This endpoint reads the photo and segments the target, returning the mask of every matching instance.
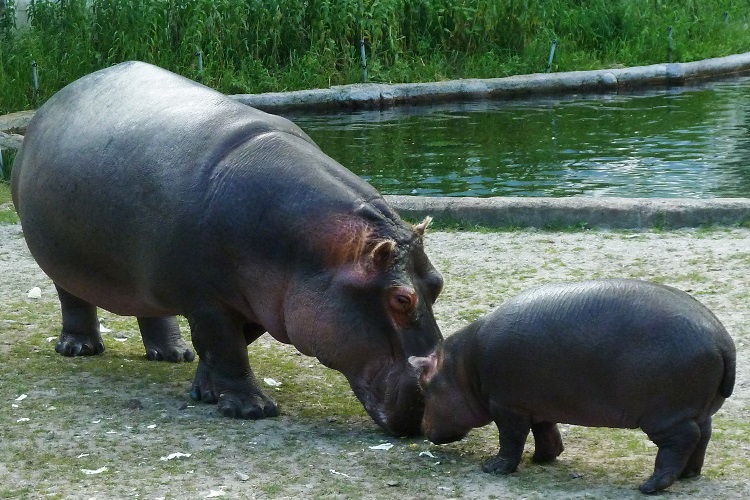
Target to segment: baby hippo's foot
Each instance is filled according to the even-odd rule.
[[[655,494],[673,484],[677,478],[675,472],[662,472],[660,473],[655,473],[638,488],[643,494]]]
[[[536,463],[544,463],[553,461],[564,451],[564,447],[561,435],[556,423],[545,422],[542,422],[532,425],[532,431],[535,441],[535,452],[531,460]]]
[[[519,461],[509,459],[498,455],[485,461],[482,465],[482,470],[487,473],[506,475],[516,471],[519,463]]]

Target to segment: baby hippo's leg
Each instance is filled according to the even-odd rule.
[[[651,477],[640,486],[640,492],[648,494],[652,494],[662,490],[673,484],[676,479],[681,476],[688,462],[691,458],[701,438],[701,431],[698,424],[693,420],[687,420],[678,423],[668,428],[654,432],[649,432],[644,429],[650,439],[658,446],[654,472]]]
[[[557,424],[552,422],[540,422],[531,425],[531,430],[533,434],[535,442],[535,451],[532,460],[537,463],[549,462],[554,460],[564,451],[564,447],[561,435],[558,428]]]
[[[485,461],[481,467],[484,472],[499,474],[507,474],[515,472],[521,460],[526,439],[531,428],[531,425],[528,419],[509,410],[497,409],[492,409],[492,416],[498,428],[500,449],[497,455]]]
[[[701,433],[700,438],[683,471],[680,477],[683,478],[688,478],[700,475],[704,460],[706,449],[712,433],[712,421],[710,416],[708,419],[703,422],[698,424]]]

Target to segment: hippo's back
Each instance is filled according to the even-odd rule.
[[[239,264],[219,261],[242,251],[249,262],[257,252],[286,259],[300,240],[299,226],[319,227],[316,219],[349,212],[366,201],[380,199],[373,188],[320,151],[307,135],[289,120],[248,107],[198,83],[149,64],[129,61],[88,75],[65,87],[40,108],[30,123],[12,173],[12,195],[30,250],[41,267],[57,284],[83,299],[120,314],[157,315],[181,313],[174,303],[185,290],[201,287],[200,279],[222,282],[221,269],[231,272]],[[197,276],[196,271],[205,270],[210,261],[214,276]]]

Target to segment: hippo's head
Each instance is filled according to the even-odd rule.
[[[429,219],[411,228],[400,221],[390,221],[386,232],[361,219],[339,223],[325,250],[326,269],[315,273],[305,272],[305,279],[297,280],[286,300],[284,310],[286,328],[292,342],[303,353],[315,356],[324,364],[343,373],[356,395],[375,422],[388,432],[395,435],[414,435],[419,433],[423,409],[423,401],[414,371],[408,361],[409,356],[423,356],[434,350],[442,337],[431,308],[442,290],[443,280],[424,253],[423,242]]]

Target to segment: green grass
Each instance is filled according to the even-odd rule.
[[[10,187],[9,183],[0,179],[0,223],[14,223],[18,222],[18,217],[12,205]]]
[[[661,1],[589,0],[580,3],[573,0],[417,0],[259,0],[94,0],[36,1],[31,10],[31,29],[18,30],[13,27],[13,1],[0,15],[0,113],[35,107],[67,83],[94,70],[130,59],[144,60],[196,79],[229,94],[325,87],[362,81],[360,40],[365,40],[369,81],[412,82],[468,77],[486,78],[545,71],[552,39],[558,40],[552,71],[564,71],[658,63],[667,60],[667,26],[673,26],[673,61],[683,62],[747,51],[750,46],[746,17],[749,8],[748,1],[702,0]],[[39,93],[32,89],[32,61],[36,61],[39,78]],[[199,75],[196,52],[203,54],[204,70]]]

